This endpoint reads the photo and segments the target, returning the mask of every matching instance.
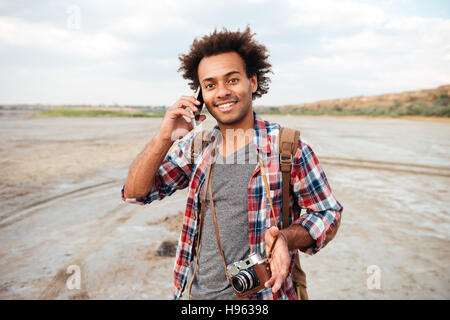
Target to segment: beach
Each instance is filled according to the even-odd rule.
[[[158,130],[161,120],[156,118],[58,117],[37,117],[21,114],[0,117],[1,156],[0,267],[0,299],[172,299],[174,257],[157,254],[163,241],[176,242],[179,236],[188,190],[178,191],[171,196],[145,206],[122,203],[120,192],[132,162]],[[281,116],[264,115],[264,119],[300,130],[303,137],[316,153],[336,197],[344,208],[341,225],[335,239],[314,256],[300,255],[306,274],[310,299],[450,299],[450,276],[447,271],[450,264],[450,123],[446,121],[423,121],[416,119],[346,117]],[[209,114],[204,127],[211,128],[215,123]]]

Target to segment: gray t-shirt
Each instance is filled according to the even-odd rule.
[[[220,238],[224,252],[224,256],[227,264],[244,259],[248,256],[250,252],[248,226],[248,186],[252,175],[257,165],[254,156],[256,152],[254,144],[250,143],[224,159],[218,152],[212,175],[212,191]],[[226,277],[223,262],[218,248],[210,206],[208,191],[206,198],[205,214],[198,256],[198,265],[191,291],[191,299],[209,300],[214,299],[237,299]],[[187,291],[195,266],[195,259],[189,270],[185,294],[187,297]],[[200,190],[199,199],[201,201],[202,190]],[[207,186],[203,184],[202,189]]]

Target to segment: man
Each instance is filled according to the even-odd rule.
[[[311,148],[299,137],[291,175],[291,191],[290,226],[282,226],[281,211],[281,176],[277,141],[280,126],[261,119],[252,109],[252,100],[268,92],[269,79],[266,74],[271,72],[266,47],[255,42],[248,26],[244,32],[218,31],[194,41],[188,54],[180,56],[182,76],[189,80],[192,90],[200,86],[205,106],[218,123],[206,137],[207,144],[195,161],[191,162],[191,153],[195,135],[192,125],[183,118],[193,118],[199,103],[194,96],[183,96],[167,110],[158,133],[132,164],[122,194],[124,201],[145,204],[169,196],[178,190],[188,187],[188,199],[177,253],[174,273],[175,299],[187,297],[197,299],[232,299],[236,297],[226,276],[224,265],[245,259],[251,253],[258,253],[265,258],[274,241],[279,236],[271,252],[270,267],[272,275],[261,291],[251,296],[250,299],[297,299],[290,274],[293,267],[295,254],[298,249],[309,254],[316,254],[323,245],[326,234],[336,227],[343,209],[333,195],[324,172]],[[224,261],[220,254],[205,182],[210,169],[211,187]],[[188,132],[171,154],[167,153],[180,132]],[[199,237],[199,220],[203,208],[202,232]],[[268,180],[269,192],[265,189],[264,178]],[[201,115],[198,122],[203,121],[207,116]],[[305,208],[307,212],[301,215],[301,208]],[[235,158],[244,159],[236,164]]]

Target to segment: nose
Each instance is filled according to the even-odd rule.
[[[231,95],[231,91],[224,83],[220,83],[218,84],[217,93],[217,99],[221,100],[222,99],[230,96]]]

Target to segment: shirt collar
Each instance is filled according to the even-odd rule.
[[[271,137],[268,133],[268,129],[266,125],[266,123],[259,115],[254,112],[255,125],[255,129],[254,142],[258,151],[259,151],[268,155],[271,153]]]

